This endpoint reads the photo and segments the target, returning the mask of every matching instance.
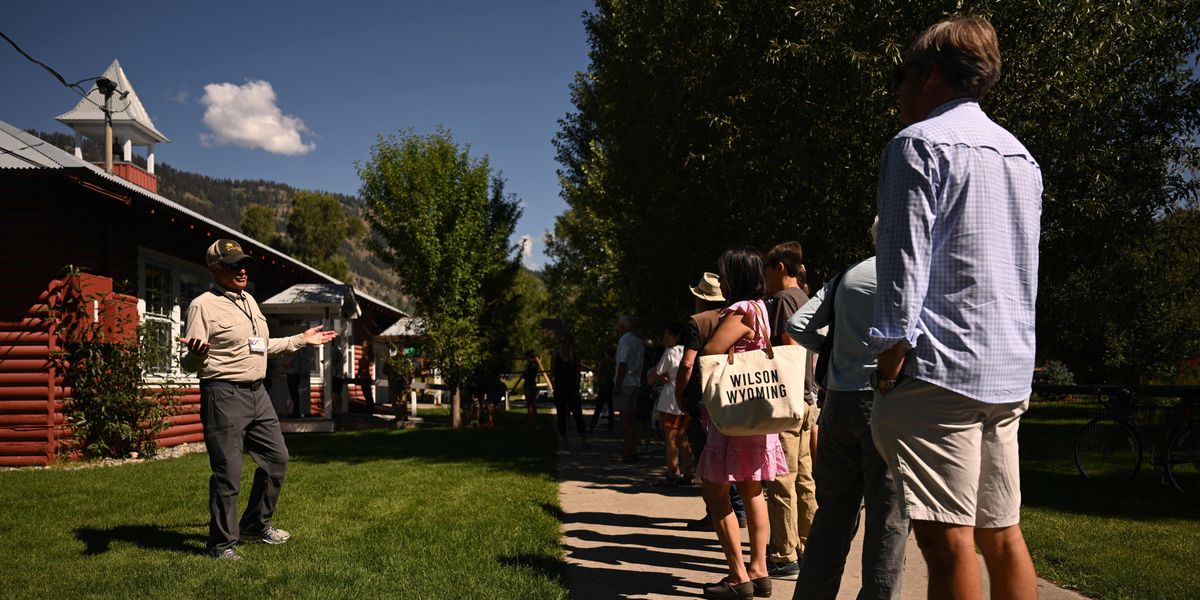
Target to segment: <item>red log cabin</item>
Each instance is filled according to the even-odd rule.
[[[157,194],[152,158],[146,170],[132,165],[108,172],[30,134],[0,120],[0,221],[9,227],[0,240],[3,268],[0,280],[0,466],[44,465],[55,460],[70,434],[62,413],[62,399],[69,390],[47,360],[59,342],[48,326],[42,309],[63,291],[60,279],[67,264],[79,268],[89,289],[119,291],[97,316],[136,309],[138,320],[168,342],[180,334],[189,300],[208,288],[211,280],[203,261],[203,250],[217,238],[236,239],[257,262],[250,289],[268,318],[272,336],[285,336],[317,323],[342,332],[341,342],[270,362],[268,375],[272,398],[287,431],[333,431],[334,417],[343,412],[370,412],[364,397],[387,398],[386,379],[372,377],[381,368],[378,335],[407,314],[311,267]],[[157,439],[160,447],[202,441],[197,378],[179,370],[177,357],[156,366],[156,376],[181,384],[178,411]],[[149,143],[164,142],[131,92],[137,111],[126,111],[145,132],[118,138]],[[95,133],[77,107],[70,123],[78,132]],[[106,76],[131,90],[117,62]],[[368,364],[361,364],[364,355],[376,358]],[[307,418],[286,419],[297,412]]]

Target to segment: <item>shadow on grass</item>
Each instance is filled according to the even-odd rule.
[[[1195,498],[1183,495],[1161,481],[1163,475],[1149,464],[1151,449],[1147,446],[1141,471],[1133,481],[1126,483],[1110,483],[1085,479],[1078,473],[1074,464],[1073,447],[1075,435],[1085,420],[1041,422],[1035,419],[1023,420],[1020,427],[1022,501],[1024,505],[1078,514],[1141,520],[1153,520],[1174,518],[1200,519],[1200,507]]]
[[[145,549],[192,554],[202,554],[205,549],[206,536],[199,534],[188,534],[158,525],[123,525],[104,529],[86,527],[75,530],[75,537],[85,544],[84,555],[98,555],[107,552],[113,542],[125,542]]]
[[[562,559],[542,554],[535,554],[524,553],[513,556],[504,556],[497,559],[501,565],[508,567],[531,570],[541,577],[546,578],[565,588],[566,564]]]
[[[378,430],[347,432],[335,434],[301,434],[288,436],[287,443],[292,461],[304,463],[348,463],[355,464],[386,460],[413,460],[435,462],[480,462],[504,469],[527,473],[553,475],[555,470],[554,434],[545,422],[532,426],[503,426],[470,429],[426,428],[400,431],[394,430]]]

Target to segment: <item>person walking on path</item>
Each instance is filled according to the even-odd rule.
[[[664,430],[667,471],[663,478],[656,485],[663,487],[673,487],[677,485],[693,483],[693,457],[686,433],[689,417],[678,404],[675,391],[675,382],[684,350],[678,341],[684,327],[681,323],[675,322],[667,325],[663,340],[665,350],[656,365],[647,375],[648,383],[660,385],[655,407]]]
[[[632,462],[637,460],[637,432],[636,413],[638,396],[642,374],[642,366],[644,354],[644,341],[633,333],[633,319],[628,315],[621,315],[614,326],[620,336],[615,359],[616,363],[616,370],[613,381],[615,394],[613,405],[621,424],[624,442],[620,459],[624,462]]]
[[[718,599],[749,599],[755,595],[770,596],[771,582],[767,569],[766,547],[770,529],[762,484],[786,472],[786,461],[777,434],[738,436],[725,436],[711,423],[705,410],[702,414],[708,438],[697,469],[702,482],[702,493],[727,562],[729,574],[719,582],[703,587],[704,598]],[[732,303],[721,312],[720,324],[703,350],[706,355],[723,354],[732,349],[738,353],[765,348],[770,331],[764,303],[765,285],[761,255],[751,249],[727,250],[718,261],[723,296]],[[734,483],[746,504],[747,522],[751,553],[749,567],[744,564],[738,524],[729,501],[729,486]]]
[[[540,391],[538,387],[538,377],[544,370],[540,362],[540,358],[534,350],[529,350],[525,352],[526,367],[513,386],[514,391],[518,384],[523,384],[523,392],[527,409],[527,423],[532,426],[535,422],[537,411],[537,399]]]
[[[605,407],[607,407],[608,413],[607,431],[612,432],[615,418],[613,404],[615,369],[615,358],[616,348],[612,346],[605,346],[602,359],[597,364],[594,380],[596,388],[596,403],[589,429],[590,433],[595,431]]]
[[[793,598],[797,600],[834,600],[838,595],[848,553],[859,526],[860,506],[865,505],[865,531],[862,553],[860,600],[886,600],[899,597],[909,525],[901,509],[901,498],[894,478],[872,442],[870,420],[874,397],[869,375],[876,367],[875,355],[869,350],[867,333],[873,316],[876,260],[872,257],[854,265],[828,283],[787,322],[787,334],[812,352],[828,351],[826,372],[815,374],[827,394],[821,416],[822,428],[813,465],[818,509],[814,518]],[[819,331],[828,326],[832,343]]]
[[[918,36],[903,64],[898,67],[900,117],[905,128],[889,142],[882,157],[878,190],[877,290],[869,347],[878,356],[872,424],[873,440],[903,489],[904,505],[929,568],[930,598],[980,598],[980,573],[974,550],[978,545],[989,571],[992,599],[1036,598],[1036,574],[1020,528],[1020,490],[1017,435],[1020,416],[1027,410],[1035,357],[1035,319],[1042,185],[1039,164],[1014,136],[988,118],[979,104],[999,75],[1001,60],[995,31],[985,17],[971,16],[939,22]]]
[[[290,534],[271,525],[288,464],[288,452],[280,429],[278,417],[263,383],[269,356],[294,352],[306,346],[321,346],[338,335],[319,326],[286,338],[270,338],[266,320],[252,296],[245,291],[249,282],[248,267],[251,260],[236,241],[221,238],[208,247],[205,259],[215,284],[208,291],[192,300],[188,307],[186,330],[182,339],[187,349],[180,363],[185,371],[198,373],[200,380],[200,415],[212,474],[209,483],[210,522],[206,552],[217,559],[239,560],[235,547],[239,540],[257,539],[270,545],[288,542]],[[248,502],[240,521],[237,517],[243,451],[248,452],[257,465]]]
[[[581,442],[586,447],[587,443],[586,430],[582,412],[580,389],[581,367],[580,357],[570,333],[563,332],[558,335],[556,348],[551,357],[551,378],[553,386],[556,409],[556,418],[559,436],[564,442],[567,438],[568,420],[572,415]]]
[[[764,484],[771,531],[768,547],[768,571],[772,578],[793,580],[797,577],[817,504],[812,469],[812,434],[817,418],[817,411],[811,390],[811,376],[806,367],[804,397],[808,405],[804,419],[797,427],[779,433],[780,443],[787,461],[788,472]],[[764,256],[765,278],[769,298],[766,303],[772,335],[772,345],[793,345],[795,341],[783,332],[791,315],[809,300],[802,287],[805,283],[806,275],[800,242],[791,241],[777,244]],[[806,352],[805,365],[809,362]]]

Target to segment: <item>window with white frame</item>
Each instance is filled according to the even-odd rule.
[[[186,309],[191,300],[206,290],[211,282],[210,276],[202,267],[149,249],[139,249],[139,293],[143,306],[141,321],[147,335],[156,341],[156,346],[173,350],[178,347],[176,342],[186,327]],[[150,368],[153,373],[164,375],[179,375],[178,352],[170,351],[154,356]]]

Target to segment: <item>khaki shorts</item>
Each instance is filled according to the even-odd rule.
[[[876,393],[871,418],[872,437],[881,456],[888,464],[901,488],[906,516],[911,519],[985,528],[1003,528],[1018,524],[1021,501],[1017,436],[1020,416],[1028,409],[1028,401],[1000,404],[983,403],[910,376],[885,395]]]

